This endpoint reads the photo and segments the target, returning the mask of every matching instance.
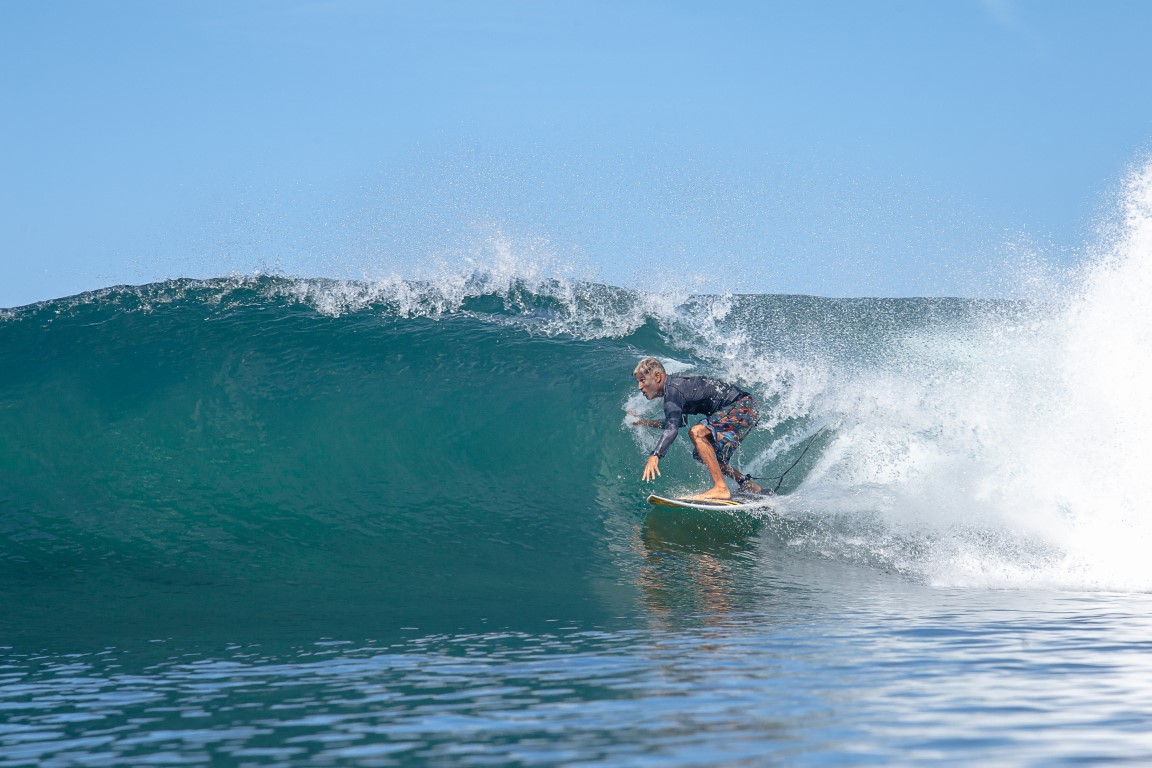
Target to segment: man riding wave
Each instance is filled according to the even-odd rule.
[[[648,482],[660,475],[659,462],[678,435],[679,428],[687,424],[686,415],[702,413],[706,417],[689,429],[689,436],[694,447],[694,457],[703,463],[710,473],[713,487],[691,498],[703,500],[732,498],[724,478],[725,474],[736,480],[741,488],[760,494],[762,489],[748,477],[730,467],[731,455],[759,420],[757,401],[747,392],[735,386],[711,377],[699,376],[668,376],[663,365],[658,359],[650,357],[640,361],[633,372],[640,392],[649,400],[664,398],[664,420],[636,420],[633,425],[664,428],[659,443],[649,456],[643,474],[643,481]]]

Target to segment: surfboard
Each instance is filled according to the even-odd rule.
[[[758,496],[741,500],[736,499],[722,500],[703,500],[679,498],[668,498],[652,494],[647,497],[648,503],[657,506],[686,509],[707,510],[736,510],[748,508],[755,502],[763,501],[766,497]]]

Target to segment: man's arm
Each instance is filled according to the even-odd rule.
[[[643,481],[650,481],[661,474],[659,468],[659,460],[666,452],[671,443],[676,439],[683,416],[683,396],[677,389],[669,387],[666,379],[663,395],[664,407],[664,417],[663,421],[653,420],[639,420],[646,426],[663,427],[663,432],[656,448],[647,459],[643,475]]]
[[[666,387],[664,399],[664,405],[665,417],[660,424],[663,428],[663,432],[656,448],[652,453],[658,457],[663,457],[672,443],[676,438],[683,419],[683,406],[682,397],[679,392],[673,391]]]
[[[675,410],[676,428],[670,428],[671,416],[664,421],[654,421],[653,426],[661,426],[665,428],[657,448],[651,453],[647,459],[642,479],[647,482],[662,474],[659,469],[659,461],[678,434],[678,425],[682,416],[678,407]],[[666,414],[669,412],[666,399]]]

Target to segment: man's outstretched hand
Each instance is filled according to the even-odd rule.
[[[659,457],[654,455],[648,457],[643,474],[643,480],[647,482],[652,480],[656,477],[661,475],[658,465],[659,463]]]

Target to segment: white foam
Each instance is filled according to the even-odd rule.
[[[932,583],[951,586],[1032,587],[1152,591],[1152,422],[1152,227],[1152,167],[1134,171],[1126,186],[1121,227],[1099,245],[1060,299],[1000,308],[970,326],[908,333],[871,366],[830,367],[823,382],[808,393],[809,412],[844,421],[802,489],[810,499],[808,509],[829,518],[866,511],[881,518],[885,532],[906,544],[892,551],[889,565],[915,573]]]

